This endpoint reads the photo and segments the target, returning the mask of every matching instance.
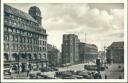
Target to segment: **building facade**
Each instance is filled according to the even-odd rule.
[[[62,64],[72,64],[70,65],[78,63],[79,61],[79,46],[78,45],[80,41],[78,38],[78,36],[74,34],[64,34],[63,37],[62,50]]]
[[[107,62],[110,63],[124,63],[124,42],[113,42],[109,47],[108,46],[106,50],[106,54]]]
[[[95,60],[97,57],[98,59],[98,50],[97,46],[93,44],[89,44],[82,42],[80,42],[79,45],[79,62],[82,63],[83,63]]]
[[[85,62],[93,61],[98,58],[98,47],[94,44],[87,44],[86,42],[85,47],[85,60],[86,58]]]
[[[47,53],[48,63],[50,67],[59,67],[60,65],[60,51],[54,46],[50,44],[47,44]]]
[[[80,63],[84,63],[85,61],[85,43],[84,42],[80,42],[79,45],[79,61]]]
[[[19,67],[21,66],[24,72],[27,67],[27,65],[30,65],[30,67],[39,69],[43,67],[46,67],[47,63],[47,36],[46,31],[42,26],[41,22],[42,18],[40,9],[38,7],[34,6],[30,7],[29,12],[29,14],[26,13],[22,11],[10,6],[6,4],[4,4],[4,67],[6,70],[6,67],[11,66]],[[15,69],[17,69],[16,67]]]

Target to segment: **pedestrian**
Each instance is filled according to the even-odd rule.
[[[100,73],[99,75],[99,79],[102,79],[102,77]]]
[[[122,79],[122,76],[120,74],[119,79]]]
[[[105,79],[107,79],[107,75],[105,73]]]
[[[27,77],[29,76],[29,72],[30,70],[29,65],[26,65]]]
[[[27,68],[27,78],[29,75],[29,70]]]
[[[94,76],[94,79],[97,79],[98,77],[98,73],[96,72]]]
[[[12,68],[10,68],[9,71],[10,76],[11,76],[12,70]]]
[[[30,70],[32,69],[31,66],[31,64],[28,65],[28,66]]]
[[[100,70],[98,73],[98,78],[101,79],[102,79],[102,77],[100,73]]]
[[[20,64],[19,69],[19,71],[22,72],[22,68]]]

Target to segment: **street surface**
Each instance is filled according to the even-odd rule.
[[[113,64],[109,66],[108,64],[108,69],[107,69],[104,71],[99,72],[101,73],[102,79],[105,79],[105,74],[106,74],[108,79],[119,79],[119,77],[124,78],[124,73],[119,71],[122,70],[123,66],[124,68],[123,64],[122,64]],[[68,66],[70,67],[59,68],[60,71],[71,70],[84,70],[84,65],[86,64],[77,64],[79,65]],[[121,65],[121,67],[119,70],[118,67],[120,65]],[[88,71],[88,70],[87,69],[87,71]]]
[[[101,73],[102,79],[105,79],[105,73],[107,75],[107,79],[123,79],[124,77],[124,75],[123,70],[121,73],[121,69],[122,71],[124,67],[123,64],[113,64],[112,65],[108,65],[108,69],[107,69],[104,71],[99,72]],[[78,64],[76,65],[69,66],[67,67],[63,67],[59,68],[59,71],[63,71],[72,70],[76,71],[80,70],[84,70],[84,65],[86,64]],[[27,76],[27,72],[23,72],[25,73],[20,73],[20,75],[14,74],[11,75],[11,79],[12,78],[14,78],[14,79],[19,77],[20,78],[24,79],[27,78],[25,79],[29,78]],[[55,72],[57,71],[51,71],[49,72],[42,72],[43,74],[49,76],[50,77],[54,77],[55,76]],[[4,77],[9,78],[10,78],[10,76],[8,75]],[[91,71],[85,70],[85,71],[89,72],[93,72]],[[120,68],[119,69],[119,65],[122,67]]]

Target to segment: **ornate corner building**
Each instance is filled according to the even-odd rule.
[[[35,6],[30,7],[29,12],[29,14],[26,13],[22,11],[12,7],[6,4],[4,4],[4,68],[6,71],[6,68],[15,66],[15,69],[13,70],[18,70],[17,67],[22,66],[24,72],[28,64],[32,67],[38,69],[42,68],[47,66],[47,37],[46,30],[42,27],[41,20],[42,22],[41,12],[39,8]]]

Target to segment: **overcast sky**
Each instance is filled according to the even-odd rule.
[[[8,5],[10,5],[25,12],[29,12],[28,11],[31,6],[36,6],[40,8],[42,14],[43,20],[42,19],[43,24],[42,26],[47,30],[48,38],[48,43],[55,45],[59,49],[61,49],[62,39],[63,34],[72,33],[76,34],[78,35],[80,40],[83,42],[85,41],[85,32],[86,34],[86,42],[91,44],[95,44],[97,45],[99,50],[103,50],[103,46],[107,46],[111,44],[112,42],[117,41],[123,41],[124,37],[124,4],[120,3],[91,3],[87,4],[83,3],[69,4],[68,3],[62,4],[61,3],[55,4],[56,3],[50,4],[22,4],[24,3],[16,4],[17,3],[13,4],[12,3]]]

